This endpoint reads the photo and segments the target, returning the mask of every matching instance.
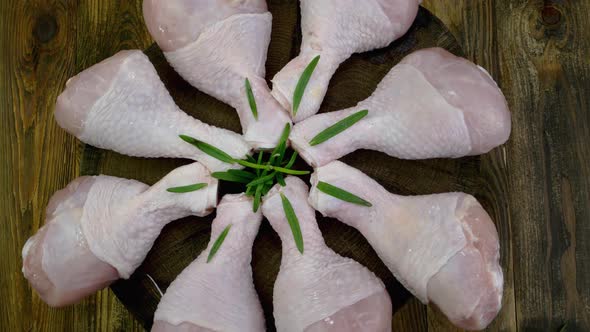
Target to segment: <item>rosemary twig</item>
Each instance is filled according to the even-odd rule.
[[[247,184],[247,188],[248,187],[256,186],[260,184],[264,184],[268,182],[273,180],[273,179],[277,173],[275,172],[271,173],[271,174],[259,177],[259,178],[252,181]]]
[[[203,152],[223,162],[232,164],[234,161],[233,157],[221,150],[209,144],[192,137],[185,135],[179,135],[180,138],[186,142],[194,146]]]
[[[280,193],[281,198],[284,211],[288,222],[292,232],[295,244],[299,251],[303,254],[304,250],[304,246],[301,229],[299,223],[298,219],[290,202],[288,198],[282,193]]]
[[[199,184],[195,184],[184,186],[168,188],[167,191],[173,193],[184,193],[193,192],[204,188],[207,187],[207,183],[197,183]]]
[[[245,81],[245,85],[248,101],[255,120],[258,120],[258,114],[256,101],[252,89],[250,82],[248,78],[246,78]]]
[[[214,243],[210,251],[207,259],[207,263],[209,263],[215,255],[223,243],[230,230],[232,225],[230,224],[222,231]]]
[[[345,190],[325,182],[320,181],[316,186],[318,190],[326,194],[347,202],[359,205],[368,207],[372,207],[371,203]]]
[[[363,118],[368,115],[368,110],[362,110],[351,115],[341,120],[335,124],[327,128],[314,137],[309,143],[312,147],[320,144],[341,133],[352,126]]]
[[[214,178],[225,181],[239,183],[247,184],[248,183],[253,179],[246,177],[245,177],[235,174],[227,172],[215,172],[210,175]]]
[[[320,59],[320,55],[318,55],[310,62],[301,75],[294,91],[293,100],[293,115],[296,115],[298,111],[303,95],[311,77]]]
[[[270,165],[264,165],[254,164],[250,162],[242,160],[236,160],[237,163],[245,167],[249,167],[250,168],[271,171],[275,171],[287,174],[294,175],[306,175],[310,173],[309,171],[294,170],[276,166]]]

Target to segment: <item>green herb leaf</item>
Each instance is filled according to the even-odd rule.
[[[227,172],[233,175],[234,175],[249,179],[253,179],[257,176],[255,174],[244,170],[231,169],[227,171]]]
[[[245,167],[269,171],[274,171],[272,170],[279,172],[292,175],[306,175],[310,173],[309,171],[294,170],[288,169],[281,167],[269,165],[260,165],[248,162],[249,161],[239,160],[235,160],[235,162]]]
[[[267,194],[271,189],[274,185],[272,183],[268,183],[266,184],[265,184],[262,190],[262,191],[261,195],[264,196],[268,195]]]
[[[286,186],[286,182],[285,182],[283,173],[277,173],[277,181],[280,185],[284,187]]]
[[[264,152],[260,151],[258,157],[257,164],[262,164],[263,158],[263,153]],[[256,175],[259,176],[260,176],[261,171],[258,168],[256,171]]]
[[[267,164],[267,165],[272,166],[273,166],[279,155],[277,154],[273,154],[275,155],[271,155],[271,156]]]
[[[278,143],[271,153],[271,158],[268,164],[275,166],[279,166],[283,159],[287,146],[287,142],[289,135],[291,131],[291,125],[288,123],[286,123]]]
[[[247,184],[248,187],[256,186],[260,184],[265,184],[268,182],[273,180],[276,174],[276,172],[273,172],[273,173],[261,177],[252,181]]]
[[[306,175],[311,173],[308,171],[296,170],[288,169],[286,168],[273,166],[272,169],[278,172],[279,172],[292,175]]]
[[[253,187],[247,187],[245,194],[248,196],[254,196],[255,190],[255,188]]]
[[[283,149],[283,145],[284,145],[284,149],[286,149],[286,143],[289,137],[291,130],[291,124],[287,123],[284,128],[282,132],[281,136],[277,145],[273,151],[272,154],[273,155],[279,152]]]
[[[318,55],[310,62],[301,75],[294,91],[293,100],[293,115],[296,115],[304,93],[308,83],[320,59],[320,55]]]
[[[242,160],[236,160],[237,163],[245,167],[248,167],[254,169],[261,170],[265,170],[270,168],[272,166],[267,165],[252,163],[248,161]]]
[[[345,118],[333,125],[327,128],[314,137],[309,143],[312,147],[322,143],[339,134],[347,129],[359,121],[363,118],[368,115],[368,110],[363,110],[349,116]]]
[[[282,193],[280,194],[284,211],[288,222],[292,232],[294,240],[299,252],[303,254],[304,250],[304,245],[301,231],[298,219],[288,198]]]
[[[279,146],[280,145],[287,142],[288,139],[291,131],[291,127],[290,123],[286,123],[281,135],[279,142]]]
[[[241,183],[245,184],[250,183],[251,179],[240,176],[227,172],[215,172],[211,174],[212,177],[217,179],[229,182]]]
[[[256,188],[253,205],[253,212],[257,212],[260,206],[262,194],[262,190],[264,189],[264,184],[261,184],[256,187]]]
[[[258,119],[257,105],[255,99],[250,82],[248,78],[246,78],[245,81],[245,85],[248,101],[255,120],[259,120]]]
[[[363,206],[370,207],[373,205],[369,202],[349,192],[325,182],[320,181],[317,185],[317,189],[326,194],[347,202]]]
[[[272,189],[273,185],[271,184],[266,184],[262,189],[262,197],[267,196],[265,195],[269,193],[268,192]]]
[[[286,165],[285,168],[290,169],[294,164],[296,160],[298,155],[297,151],[295,151],[291,157],[289,161]]]
[[[230,224],[222,231],[214,243],[210,251],[207,259],[207,263],[209,263],[215,255],[223,243],[230,230],[232,225]]]
[[[167,191],[173,193],[184,193],[193,192],[204,188],[207,187],[207,183],[197,183],[199,184],[194,184],[185,186],[168,188]]]
[[[281,166],[281,162],[282,163],[286,153],[286,148],[287,144],[285,143],[284,142],[281,146],[281,149],[277,152],[277,156],[276,161],[271,165],[276,166]]]
[[[273,170],[279,172],[292,175],[306,175],[310,173],[309,171],[293,170],[281,167],[269,165],[260,165],[251,163],[247,161],[241,160],[236,160],[235,162],[245,167],[256,169],[271,171]]]
[[[190,144],[191,144],[210,156],[219,160],[223,162],[233,164],[235,160],[231,156],[219,149],[207,143],[201,141],[189,136],[183,135],[178,135],[181,139]]]

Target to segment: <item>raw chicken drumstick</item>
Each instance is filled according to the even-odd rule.
[[[206,250],[178,276],[165,292],[155,313],[153,331],[195,331],[260,332],[265,331],[265,325],[263,311],[254,287],[251,264],[252,247],[262,219],[261,213],[252,212],[252,199],[243,195],[226,195],[218,205],[216,218],[213,222],[210,242]],[[211,257],[211,251],[218,238],[228,228],[227,234],[218,251]]]
[[[496,229],[491,219],[474,197],[463,193],[452,193],[423,196],[404,197],[391,194],[376,182],[358,170],[338,161],[316,169],[311,181],[313,185],[309,198],[311,205],[326,216],[336,218],[360,231],[400,282],[424,303],[434,302],[449,319],[459,327],[473,330],[485,328],[494,318],[501,308],[503,276],[499,261],[499,242]],[[318,190],[319,181],[341,188],[371,203],[372,207],[357,205],[343,201]]]
[[[286,123],[290,123],[290,116],[271,95],[265,79],[265,65],[268,47],[270,43],[272,16],[268,11],[265,0],[245,0],[239,1],[217,0],[144,0],[143,5],[144,17],[149,31],[164,52],[165,56],[178,73],[196,88],[232,106],[237,110],[246,140],[255,148],[266,149],[275,147]],[[256,105],[256,116],[251,108],[246,87],[246,79],[249,80]]]
[[[303,181],[295,177],[287,177],[285,188],[277,184],[266,196],[262,209],[264,215],[281,238],[282,244],[282,257],[280,270],[275,283],[273,296],[274,314],[277,331],[281,332],[298,331],[336,331],[340,332],[357,331],[391,331],[392,307],[391,300],[380,279],[365,267],[351,259],[340,256],[327,247],[316,222],[315,212],[307,201],[308,188]],[[303,242],[303,254],[299,251],[285,213],[282,194],[289,201],[299,221]]]
[[[120,278],[128,278],[144,259],[163,227],[171,221],[191,215],[204,216],[212,212],[217,202],[217,182],[202,165],[196,163],[175,169],[151,187],[137,181],[105,176],[87,176],[76,179],[64,189],[55,193],[47,206],[45,225],[27,241],[22,251],[24,275],[45,302],[52,306],[57,307],[75,303]],[[189,185],[201,182],[208,185],[200,190],[186,193],[168,193],[167,188]]]
[[[213,171],[219,171],[234,167],[210,156],[180,139],[179,135],[184,134],[215,146],[236,158],[243,158],[251,149],[239,134],[205,124],[180,110],[159,78],[155,69],[147,57],[139,50],[132,51],[122,51],[82,72],[68,81],[65,91],[58,98],[55,113],[55,118],[60,126],[84,142],[97,147],[111,150],[127,155],[141,157],[164,157],[193,159],[200,162]]]
[[[507,141],[511,131],[510,115],[506,101],[500,89],[485,70],[440,48],[432,48],[418,51],[406,57],[388,73],[371,96],[354,107],[344,110],[316,115],[294,126],[291,143],[307,162],[315,167],[324,165],[358,149],[377,150],[402,159],[423,159],[484,154]],[[311,146],[310,141],[320,133],[342,120],[362,110],[368,110],[368,115],[346,130],[322,143]]]
[[[354,53],[363,52],[384,47],[403,35],[409,29],[417,14],[420,1],[416,0],[355,0],[300,0],[302,41],[300,54],[286,65],[272,80],[273,85],[272,94],[286,109],[290,111],[296,123],[318,112],[327,90],[331,78],[340,64],[350,57]],[[300,77],[310,62],[319,55],[320,59],[305,90],[303,98],[295,115],[293,108],[293,97]]]

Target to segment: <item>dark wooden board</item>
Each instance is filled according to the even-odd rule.
[[[209,240],[210,226],[213,215],[206,218],[190,218],[172,223],[166,227],[143,264],[129,280],[117,282],[112,288],[121,301],[129,308],[146,327],[150,326],[159,296],[149,276],[164,290],[173,280],[205,247]],[[368,97],[388,71],[406,55],[421,48],[441,46],[461,56],[462,51],[455,40],[442,23],[426,10],[421,9],[417,19],[410,31],[402,38],[384,49],[362,54],[355,55],[342,65],[332,80],[321,111],[326,112],[349,107]],[[345,157],[344,161],[362,170],[377,180],[391,191],[400,194],[426,194],[451,191],[461,191],[478,194],[477,188],[484,182],[479,171],[479,157],[450,160],[402,161],[377,152],[361,151]],[[179,77],[169,65],[156,44],[145,50],[166,86],[179,106],[188,113],[205,122],[239,132],[239,119],[232,108],[193,88]],[[393,300],[395,310],[399,309],[411,296],[393,277],[365,240],[357,231],[334,220],[323,218],[318,213],[318,219],[327,244],[340,254],[351,257],[365,265],[379,276],[385,282]],[[153,160],[132,158],[109,152],[87,147],[83,154],[82,173],[94,174],[101,173],[137,179],[151,184],[174,168],[188,162],[180,160]],[[269,6],[274,18],[273,33],[266,73],[269,79],[296,54],[301,40],[300,35],[297,1],[269,1]],[[273,331],[272,304],[272,289],[280,263],[281,245],[278,237],[267,223],[263,223],[254,247],[253,264],[255,284],[265,311],[269,330]],[[227,191],[222,188],[220,195]]]
[[[569,331],[590,331],[590,83],[590,1],[520,1],[512,1],[510,9],[496,4],[494,8],[497,19],[497,39],[498,73],[512,107],[515,126],[509,146],[507,162],[510,166],[507,188],[513,243],[515,313],[519,329],[530,331],[555,331],[567,323]]]

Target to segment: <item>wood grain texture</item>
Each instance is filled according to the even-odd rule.
[[[2,191],[0,206],[3,211],[0,224],[0,248],[2,252],[0,284],[0,331],[123,331],[144,330],[107,288],[77,305],[59,310],[48,308],[31,289],[22,276],[20,251],[27,238],[36,232],[43,223],[45,207],[51,195],[80,174],[80,158],[83,147],[78,141],[59,128],[53,119],[54,104],[67,79],[90,64],[110,55],[113,50],[133,46],[142,47],[149,38],[141,21],[130,21],[129,18],[141,18],[140,4],[122,5],[112,1],[0,1],[0,50],[1,54],[0,83],[1,134],[0,139],[0,187]]]
[[[498,226],[502,243],[502,260],[507,284],[505,291],[504,309],[490,329],[534,331],[557,331],[567,323],[567,331],[590,331],[589,267],[590,253],[587,242],[579,240],[590,235],[589,179],[590,155],[590,104],[590,3],[586,1],[456,1],[457,6],[451,9],[445,2],[425,0],[425,4],[444,20],[460,41],[469,58],[489,69],[502,88],[508,100],[513,116],[513,133],[506,147],[482,158],[482,171],[491,172],[495,178],[494,191],[506,193],[504,200],[496,213],[501,213]]]
[[[517,324],[520,329],[535,330],[555,330],[566,322],[570,322],[568,330],[590,331],[590,243],[579,240],[590,236],[590,200],[589,193],[590,147],[587,143],[590,138],[590,28],[590,4],[586,1],[511,1],[509,6],[496,6],[497,34],[500,65],[500,77],[513,111],[515,125],[511,141],[507,147],[507,163],[511,165],[509,176],[509,200],[514,252],[514,283]]]
[[[590,2],[582,0],[567,1],[513,0],[425,0],[423,4],[442,20],[460,42],[467,57],[489,70],[505,92],[513,115],[513,133],[508,145],[479,158],[465,158],[456,163],[440,160],[417,163],[398,161],[384,175],[370,168],[364,170],[400,194],[425,193],[435,190],[468,190],[481,200],[496,222],[500,235],[505,284],[503,309],[489,331],[557,331],[567,322],[569,331],[590,331],[590,227],[590,23]],[[3,212],[0,222],[0,248],[4,255],[0,263],[0,331],[138,331],[144,329],[108,289],[75,306],[58,310],[49,309],[32,291],[20,273],[22,244],[43,224],[45,206],[51,195],[78,175],[113,170],[119,175],[153,183],[163,174],[184,162],[169,160],[147,161],[85,147],[57,127],[52,118],[53,103],[69,77],[124,48],[144,48],[152,43],[143,25],[140,1],[98,0],[2,0],[0,6],[0,204]],[[175,242],[193,253],[179,259],[173,270],[154,270],[150,276],[159,281],[179,272],[202,250],[210,234],[207,221],[197,223],[191,218],[174,223],[157,243]],[[454,331],[438,310],[402,296],[394,316],[394,330],[399,331]],[[283,45],[269,52],[267,71],[270,77],[296,52],[296,43],[285,36],[298,25],[296,12],[281,9],[297,7],[294,1],[272,1],[269,8],[284,15],[273,20],[273,43]],[[142,280],[114,285],[141,299],[130,310],[138,312],[153,310],[156,291],[150,281],[140,274]],[[261,271],[260,263],[264,258],[274,267],[280,258],[254,253],[255,270]],[[156,264],[179,248],[155,247],[161,255],[147,257]],[[277,238],[255,244],[262,250],[275,250],[280,244]],[[190,102],[181,96],[191,90],[188,85],[175,96],[182,108]],[[272,287],[272,279],[257,278],[257,290]],[[341,237],[356,241],[354,230],[343,230]],[[353,248],[346,254],[356,258],[366,255]],[[338,74],[355,76],[353,67]],[[261,291],[261,301],[269,303],[269,295]],[[327,242],[333,246],[340,238],[327,237]],[[340,107],[335,97],[325,105]],[[321,228],[326,231],[337,224],[328,222]],[[479,176],[457,176],[463,170]],[[357,97],[370,92],[368,88],[357,91]],[[261,232],[272,232],[266,224]]]

